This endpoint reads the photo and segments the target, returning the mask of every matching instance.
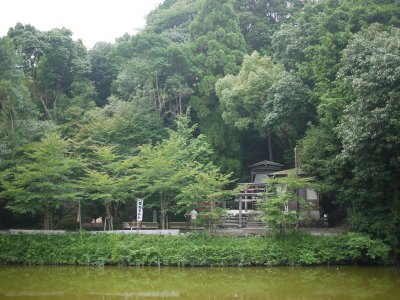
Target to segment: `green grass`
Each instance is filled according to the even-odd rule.
[[[190,234],[182,236],[99,234],[95,235],[75,233],[64,235],[51,236],[47,235],[0,235],[0,264],[64,265],[124,265],[128,266],[149,265],[176,266],[243,266],[318,265],[335,264],[388,263],[390,248],[379,240],[372,240],[369,236],[353,233],[336,237],[317,237],[302,233],[289,234],[282,239],[259,237],[247,237],[243,238],[214,236],[206,234]]]

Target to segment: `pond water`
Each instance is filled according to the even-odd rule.
[[[130,267],[40,267],[0,266],[0,299],[137,299],[270,299],[274,300],[289,299],[328,299],[332,300],[361,299],[400,299],[400,271],[394,268],[372,267],[290,267],[268,268],[255,267],[243,268],[200,268],[146,267],[142,268]]]

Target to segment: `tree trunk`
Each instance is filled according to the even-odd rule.
[[[44,214],[44,221],[43,226],[44,230],[48,230],[52,229],[52,213],[51,209],[48,204],[46,204]]]
[[[268,160],[273,161],[274,159],[272,147],[272,142],[271,133],[269,129],[268,128],[267,136],[268,152],[269,156],[268,154]]]
[[[45,230],[49,230],[49,226],[48,217],[47,213],[45,212],[43,216],[44,216],[43,223],[43,229]]]
[[[111,210],[112,210],[111,208],[111,204],[107,204],[106,207],[106,214],[109,224],[109,228],[112,232],[113,230],[113,218]]]
[[[81,211],[81,202],[79,199],[78,210],[78,215],[79,229],[81,232],[82,228],[82,224]]]
[[[182,96],[180,91],[179,94],[178,98],[179,104],[179,115],[181,115],[183,113],[182,108]]]
[[[53,104],[53,120],[56,121],[57,121],[57,104],[59,97],[59,91],[58,88],[56,94]]]
[[[166,212],[163,210],[161,210],[160,217],[161,227],[164,231],[165,227],[165,220]]]
[[[46,114],[51,120],[53,119],[52,116],[49,111],[47,107],[46,103],[43,98],[44,97],[39,97],[39,99],[44,109]]]
[[[160,217],[161,227],[163,230],[166,229],[166,217],[167,205],[166,200],[166,196],[163,192],[161,193],[160,194],[160,211],[161,209]]]

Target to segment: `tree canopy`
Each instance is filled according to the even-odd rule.
[[[226,189],[235,177],[244,182],[248,177],[248,165],[270,158],[290,168],[294,166],[294,147],[298,148],[300,167],[321,182],[321,213],[328,213],[337,224],[345,223],[357,230],[385,240],[397,250],[399,243],[400,187],[399,42],[400,12],[398,0],[325,0],[321,1],[223,0],[165,0],[148,15],[145,28],[134,35],[125,34],[112,43],[100,42],[88,51],[80,40],[74,40],[69,29],[63,27],[41,32],[31,24],[16,24],[0,41],[0,134],[1,208],[10,219],[18,213],[54,213],[56,224],[76,213],[73,199],[83,199],[85,218],[104,213],[105,206],[117,221],[132,215],[135,197],[142,197],[166,217],[169,210],[181,211],[196,205],[202,206],[212,219],[211,207],[227,195]]]

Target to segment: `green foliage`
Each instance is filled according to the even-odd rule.
[[[85,234],[68,234],[63,236],[25,235],[0,235],[0,263],[14,264],[47,265],[56,264],[79,265],[115,265],[138,266],[146,265],[165,266],[281,266],[343,264],[372,263],[387,263],[389,258],[389,247],[380,241],[372,239],[365,235],[353,233],[337,237],[316,237],[301,233],[291,234],[280,240],[260,237],[234,238],[192,233],[182,236],[130,235],[104,234],[89,235]]]
[[[187,212],[191,211],[191,209],[195,209],[199,210],[199,218],[200,224],[205,224],[210,231],[216,225],[216,222],[226,215],[226,209],[217,206],[223,201],[231,199],[235,194],[236,190],[226,190],[226,187],[232,184],[231,174],[226,174],[228,175],[221,174],[219,169],[215,167],[211,167],[210,170],[203,171],[195,170],[193,173],[193,177],[191,182],[182,188],[180,193],[177,198],[177,205],[182,207]]]
[[[59,29],[55,29],[45,32],[38,31],[32,26],[18,23],[15,27],[10,29],[7,36],[13,41],[17,52],[20,56],[22,67],[29,84],[28,85],[32,96],[32,100],[37,104],[41,112],[49,119],[60,123],[59,116],[60,110],[59,106],[61,102],[65,102],[60,106],[68,107],[66,99],[70,99],[73,92],[73,83],[88,79],[90,65],[87,56],[86,50],[81,41],[73,41],[71,31],[65,28]]]
[[[288,207],[290,201],[298,201],[301,199],[293,195],[293,194],[285,192],[279,192],[273,196],[265,199],[260,206],[263,213],[262,219],[273,231],[275,235],[279,233],[281,237],[285,228],[290,228],[298,223],[299,217],[299,212],[292,210],[287,210],[287,205]]]
[[[111,147],[102,146],[104,147],[94,147],[94,156],[87,164],[88,167],[84,176],[79,183],[84,199],[88,199],[93,201],[97,201],[106,207],[106,214],[110,219],[110,228],[113,229],[113,218],[115,211],[114,205],[118,203],[126,200],[131,196],[132,198],[132,190],[130,178],[125,173],[125,161],[116,155]]]
[[[400,19],[398,5],[395,1],[363,0],[349,0],[345,1],[327,0],[314,3],[309,2],[298,15],[295,22],[283,25],[280,30],[274,33],[272,40],[273,55],[275,60],[285,65],[288,70],[295,70],[312,91],[312,101],[319,110],[319,117],[329,126],[335,126],[346,103],[347,97],[343,97],[343,92],[337,90],[335,81],[337,73],[341,66],[340,59],[353,34],[359,31],[364,27],[375,22],[392,25],[398,27]]]
[[[216,97],[214,85],[220,77],[230,74],[235,74],[239,71],[242,60],[245,53],[245,42],[238,25],[237,17],[234,12],[233,8],[229,1],[223,0],[213,1],[207,0],[202,2],[200,9],[190,26],[191,47],[193,58],[193,63],[197,68],[198,83],[195,83],[198,87],[190,101],[196,116],[200,131],[206,135],[207,139],[213,147],[215,151],[215,160],[225,170],[237,172],[240,164],[237,158],[239,154],[240,147],[238,143],[238,134],[233,130],[227,127],[221,118],[222,112],[218,98]]]
[[[282,162],[293,163],[293,148],[299,144],[301,167],[322,182],[323,207],[345,207],[353,228],[383,239],[399,250],[399,118],[399,39],[400,11],[396,0],[356,0],[294,1],[250,0],[243,1],[213,0],[165,0],[148,16],[146,29],[133,36],[125,35],[112,44],[99,43],[88,54],[81,42],[72,40],[72,32],[66,28],[41,31],[30,25],[16,24],[0,42],[0,157],[2,177],[8,185],[17,177],[23,177],[23,171],[13,171],[36,160],[23,153],[33,150],[46,132],[55,130],[70,139],[72,147],[63,155],[69,159],[78,154],[85,158],[89,169],[85,184],[86,194],[112,203],[126,199],[131,193],[117,183],[121,177],[135,179],[136,193],[145,195],[148,203],[158,203],[159,191],[147,189],[155,182],[172,209],[184,209],[195,204],[201,206],[199,199],[222,199],[226,194],[221,187],[232,180],[221,172],[247,173],[242,166],[265,158],[265,136],[268,132],[269,153]],[[198,127],[192,128],[189,135],[180,129],[168,136],[166,128],[175,128],[174,118],[185,113],[189,104],[193,107],[191,116]],[[8,194],[4,187],[2,205],[19,206],[38,182],[26,179],[22,197]],[[36,200],[24,204],[24,210],[39,211],[43,209]],[[105,149],[111,149],[115,158],[103,160],[99,153]],[[218,205],[210,200],[216,210],[204,207],[204,212],[215,218]],[[64,168],[50,172],[54,178],[63,178]],[[305,260],[313,261],[316,256],[305,254]],[[82,171],[72,170],[73,176],[79,177]],[[286,200],[280,195],[275,207]],[[262,54],[244,55],[254,50]],[[61,217],[69,213],[60,208]],[[120,188],[121,194],[113,189],[114,185]],[[143,179],[136,177],[142,171]]]
[[[188,78],[192,76],[192,70],[187,47],[174,43],[167,36],[152,33],[147,31],[141,35],[133,37],[117,46],[115,52],[117,53],[121,50],[122,46],[126,46],[124,56],[127,56],[124,63],[120,68],[119,72],[112,84],[112,89],[115,95],[125,100],[134,100],[138,106],[145,107],[151,107],[155,110],[164,118],[169,118],[184,113],[186,110],[188,99],[192,92]]]
[[[399,199],[398,184],[398,110],[398,80],[397,76],[398,56],[398,37],[399,15],[398,3],[394,1],[369,1],[350,0],[346,1],[321,1],[307,4],[298,14],[294,23],[284,24],[272,37],[272,47],[274,60],[282,64],[302,79],[311,92],[309,102],[315,106],[317,123],[311,127],[302,141],[300,154],[302,168],[323,181],[324,202],[334,202],[347,208],[348,220],[357,230],[365,231],[390,242],[394,249],[398,248],[398,236],[397,232]]]
[[[194,15],[198,12],[199,6],[200,1],[192,0],[193,1],[182,0],[177,1],[165,1],[155,10],[150,13],[146,18],[147,24],[146,28],[151,30],[157,33],[165,32],[166,30],[183,31],[187,29]]]
[[[215,87],[223,108],[222,116],[225,122],[242,130],[257,129],[264,137],[269,130],[288,142],[290,147],[293,148],[296,141],[304,132],[307,120],[307,102],[308,92],[306,88],[298,77],[284,70],[282,65],[273,63],[270,57],[260,56],[256,51],[250,56],[245,56],[242,67],[238,75],[230,75],[218,80]]]
[[[116,78],[118,71],[116,63],[111,55],[113,49],[113,45],[108,43],[103,42],[99,42],[90,50],[89,55],[90,62],[91,68],[89,78],[93,81],[97,91],[97,97],[96,101],[97,105],[102,106],[107,102],[107,98],[111,95],[111,87],[112,81]]]
[[[47,229],[52,226],[52,210],[61,205],[63,201],[75,201],[77,196],[77,189],[76,180],[81,173],[82,163],[77,159],[73,157],[69,154],[69,145],[68,141],[64,140],[56,133],[50,133],[43,138],[41,142],[24,146],[23,150],[25,153],[21,159],[17,164],[12,166],[2,174],[1,181],[1,186],[3,190],[0,194],[2,198],[11,199],[8,203],[8,208],[17,213],[43,213],[45,217],[44,227]]]
[[[299,0],[289,1],[253,0],[236,0],[234,3],[235,10],[239,17],[239,24],[243,35],[246,41],[247,47],[251,51],[255,50],[265,54],[270,54],[271,50],[271,39],[274,33],[280,29],[283,24],[295,21],[294,16],[304,6],[304,1]]]
[[[274,64],[269,57],[261,57],[256,51],[250,56],[245,56],[242,67],[238,75],[229,75],[219,80],[216,84],[216,91],[223,107],[222,117],[227,124],[231,124],[240,129],[247,129],[253,127],[262,130],[264,124],[263,119],[263,114],[260,109],[266,101],[267,94],[276,79],[283,70],[281,66]]]
[[[79,129],[74,138],[78,151],[83,154],[90,155],[92,146],[112,146],[117,154],[125,156],[136,154],[138,151],[138,146],[145,144],[154,144],[166,136],[166,132],[161,119],[152,109],[137,107],[136,103],[123,101],[115,97],[109,97],[109,103],[102,108],[96,108],[86,112],[79,125]]]
[[[305,178],[297,177],[295,173],[289,173],[287,177],[274,179],[268,179],[267,183],[268,187],[268,192],[264,195],[263,200],[260,204],[260,208],[262,213],[261,217],[276,235],[279,230],[279,236],[282,237],[285,228],[290,228],[298,223],[300,217],[307,218],[308,203],[301,197],[297,196],[297,191],[300,189],[308,188],[316,190],[317,188],[316,184],[312,182],[312,178]],[[298,202],[299,210],[290,210],[289,208],[290,202]]]
[[[139,154],[131,159],[134,189],[137,194],[146,198],[145,202],[158,199],[151,204],[159,207],[161,212],[161,222],[163,229],[165,225],[165,217],[172,205],[183,206],[184,210],[194,207],[199,207],[202,202],[209,202],[211,211],[216,202],[227,196],[222,190],[226,184],[230,183],[229,175],[222,175],[219,170],[211,161],[212,150],[203,135],[193,136],[196,126],[189,126],[190,119],[186,116],[182,116],[177,119],[177,131],[172,131],[171,129],[169,138],[154,146],[148,145],[141,146]],[[179,199],[178,203],[175,201]]]
[[[5,37],[0,39],[0,129],[0,139],[1,143],[0,150],[0,159],[2,160],[9,157],[17,147],[22,145],[27,142],[33,141],[42,135],[45,127],[50,127],[47,123],[40,123],[36,121],[38,112],[31,100],[29,90],[25,84],[24,75],[18,68],[19,62],[15,54],[15,50],[11,40]]]
[[[312,126],[307,132],[300,144],[299,158],[301,167],[307,174],[311,174],[316,177],[316,179],[324,183],[320,186],[325,196],[329,196],[331,200],[333,196],[340,198],[340,192],[343,191],[343,181],[347,180],[351,175],[349,172],[349,166],[342,160],[338,158],[342,149],[340,140],[332,130],[325,127],[320,127]]]
[[[399,103],[400,91],[399,87],[400,77],[398,69],[400,62],[400,48],[398,43],[400,32],[398,28],[392,28],[388,30],[381,26],[373,25],[356,35],[343,54],[343,66],[339,73],[339,78],[343,80],[343,84],[355,98],[346,108],[342,123],[339,126],[339,136],[343,145],[342,157],[345,162],[351,165],[351,172],[353,176],[346,190],[346,200],[350,201],[352,209],[350,215],[352,223],[360,230],[376,234],[379,238],[391,239],[392,243],[398,247],[400,238],[397,228],[400,221],[398,215],[400,211],[400,191],[398,185],[393,183],[400,181],[399,169],[400,165],[400,108]],[[363,209],[368,206],[368,210]]]

